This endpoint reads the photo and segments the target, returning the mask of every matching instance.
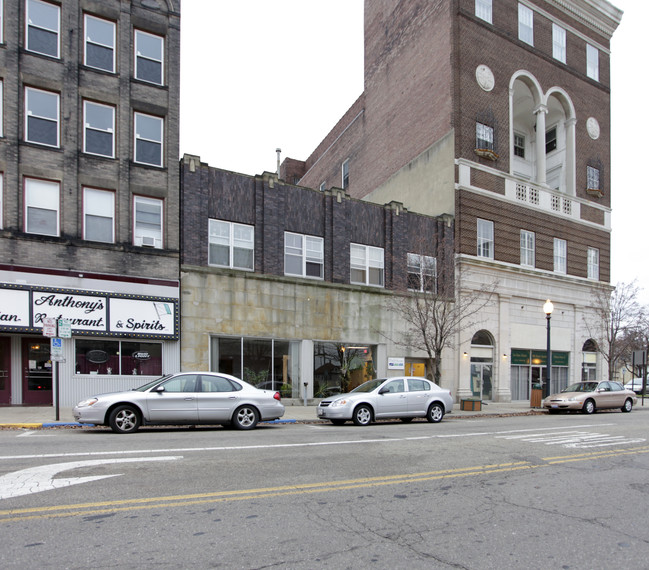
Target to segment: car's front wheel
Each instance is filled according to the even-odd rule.
[[[427,412],[427,420],[432,423],[439,423],[442,419],[444,415],[444,409],[442,405],[438,403],[434,403],[430,405],[430,406]]]
[[[372,421],[372,412],[368,405],[360,405],[354,410],[353,417],[353,421],[355,425],[360,426],[365,426],[369,425]]]
[[[245,430],[254,429],[259,421],[259,415],[256,409],[251,406],[241,406],[235,410],[232,420],[232,424],[236,429]]]
[[[587,399],[589,400],[586,400],[582,408],[582,412],[586,414],[592,414],[594,413],[596,408],[595,405],[594,401],[591,399]]]
[[[627,412],[625,413],[631,412],[633,407],[633,403],[631,399],[627,398],[624,404],[621,409],[622,412]]]
[[[141,421],[139,411],[134,406],[128,405],[121,405],[112,410],[109,417],[109,425],[113,432],[120,434],[133,433],[139,429]]]

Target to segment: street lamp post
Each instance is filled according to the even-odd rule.
[[[551,324],[550,326],[551,317],[554,307],[551,301],[548,299],[543,306],[543,310],[546,315],[547,328],[546,357],[546,384],[544,388],[544,397],[550,396],[551,370],[552,363],[551,356]]]

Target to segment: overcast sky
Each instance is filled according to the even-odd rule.
[[[252,175],[276,170],[276,148],[282,148],[282,157],[305,159],[363,91],[363,0],[181,0],[181,97],[180,152],[198,155],[211,166]],[[612,39],[612,190],[613,194],[612,283],[637,280],[644,293],[645,302],[649,302],[649,273],[644,234],[638,240],[639,230],[646,225],[649,185],[641,178],[638,166],[649,159],[643,151],[649,125],[646,110],[647,78],[644,65],[633,65],[644,60],[642,38],[649,20],[649,2],[645,0],[618,0],[612,3],[625,12],[622,21]]]

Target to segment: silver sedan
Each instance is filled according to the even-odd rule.
[[[330,420],[334,425],[341,425],[351,419],[355,425],[364,426],[377,419],[398,418],[405,422],[417,417],[424,417],[430,422],[439,423],[446,413],[452,410],[453,399],[450,391],[441,388],[435,383],[424,378],[411,377],[377,379],[368,381],[348,393],[329,397],[321,401],[317,408],[317,417]]]
[[[76,421],[83,424],[108,425],[115,433],[133,433],[142,425],[230,425],[243,430],[253,429],[259,421],[268,421],[278,419],[284,415],[285,408],[281,402],[279,392],[258,389],[239,379],[225,374],[205,372],[185,372],[164,376],[130,391],[112,393],[95,396],[78,403],[72,410]]]

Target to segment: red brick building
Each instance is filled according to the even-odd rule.
[[[449,214],[455,217],[455,250],[462,291],[469,295],[485,282],[497,283],[497,297],[482,316],[482,323],[458,337],[444,377],[453,377],[454,391],[460,397],[473,395],[489,400],[528,399],[532,385],[546,376],[546,319],[542,309],[545,299],[552,299],[552,389],[581,378],[605,377],[605,365],[592,351],[587,324],[593,288],[610,286],[611,183],[610,160],[610,41],[623,13],[605,0],[365,0],[365,91],[306,160],[286,159],[279,176],[311,188],[343,187],[351,196],[382,204],[396,199],[412,211],[433,215]]]

